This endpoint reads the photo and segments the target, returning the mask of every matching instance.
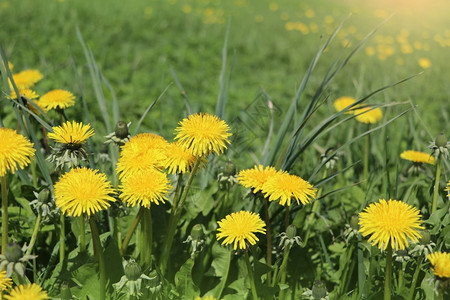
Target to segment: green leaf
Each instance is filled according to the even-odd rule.
[[[185,296],[183,299],[192,299],[200,294],[199,289],[195,284],[192,279],[192,269],[194,265],[194,260],[190,258],[181,266],[179,271],[175,274],[175,285],[180,294]]]
[[[76,270],[72,272],[72,280],[78,285],[80,289],[73,289],[72,291],[73,295],[79,298],[83,298],[88,296],[93,299],[99,299],[100,295],[100,284],[99,279],[97,274],[98,272],[97,263],[89,263],[85,264]]]
[[[228,270],[230,262],[230,250],[225,247],[220,246],[219,244],[215,243],[212,248],[212,251],[213,261],[211,265],[214,270],[214,275],[218,277],[222,277],[229,272],[228,271]]]
[[[119,281],[124,274],[122,263],[122,258],[118,248],[118,244],[110,235],[107,239],[105,246],[104,257],[106,263],[105,270],[106,268],[107,279],[110,283],[114,283]]]

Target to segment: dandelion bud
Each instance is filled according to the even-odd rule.
[[[286,230],[286,235],[288,239],[294,239],[296,237],[296,233],[297,229],[295,225],[292,224],[288,226]]]
[[[428,245],[430,242],[430,234],[429,230],[426,230],[426,229],[421,232],[422,236],[419,240],[420,244],[423,245]]]
[[[312,290],[312,294],[315,300],[318,300],[326,297],[327,293],[326,287],[325,286],[322,281],[318,280],[315,280]]]
[[[236,168],[235,164],[231,161],[227,161],[225,164],[223,171],[225,177],[226,176],[234,176],[236,173]]]
[[[192,240],[197,241],[199,241],[203,239],[204,234],[202,226],[199,224],[195,224],[197,225],[194,225],[191,231],[191,236]]]
[[[21,248],[18,244],[14,243],[10,243],[6,245],[5,250],[5,256],[7,261],[10,262],[17,262],[23,257],[23,253]]]
[[[358,230],[359,228],[359,217],[357,215],[353,215],[351,218],[350,225],[353,229]]]
[[[118,121],[115,127],[115,134],[117,138],[123,139],[127,138],[129,134],[128,129],[127,123],[126,123],[123,121]]]
[[[67,282],[63,282],[60,286],[61,298],[63,300],[69,300],[73,298],[71,293],[70,288]]]
[[[141,277],[142,271],[140,266],[136,261],[132,260],[130,260],[126,266],[124,271],[125,275],[129,281],[135,281]]]
[[[39,202],[45,204],[46,202],[47,204],[50,199],[50,193],[49,189],[45,188],[44,189],[40,191],[37,198]]]
[[[445,133],[441,133],[436,137],[435,142],[436,146],[439,147],[446,147],[447,143],[447,139],[445,135],[443,134]]]

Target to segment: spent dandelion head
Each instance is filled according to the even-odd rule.
[[[355,116],[356,120],[362,123],[369,124],[373,124],[381,120],[383,116],[382,110],[379,108],[367,107],[363,107],[365,108],[359,108],[354,111]]]
[[[33,284],[29,284],[16,286],[13,290],[11,290],[10,294],[3,297],[7,300],[41,300],[50,299],[46,291],[42,289],[39,285],[38,285],[34,283]]]
[[[360,233],[364,236],[370,235],[369,240],[373,245],[378,245],[378,248],[385,248],[389,245],[395,250],[399,249],[404,250],[409,244],[408,239],[416,243],[421,236],[419,229],[423,229],[420,213],[418,209],[401,201],[395,200],[388,200],[380,199],[378,203],[372,203],[359,214]]]
[[[11,278],[6,276],[6,271],[0,271],[0,294],[4,291],[8,290],[12,285],[12,280]]]
[[[121,152],[117,164],[116,170],[120,179],[140,171],[151,169],[160,169],[164,168],[164,163],[166,159],[166,150],[168,143],[164,138],[156,134],[148,133],[142,133],[135,136],[131,137],[129,142],[124,144],[121,148]]]
[[[5,176],[8,171],[12,173],[16,172],[18,168],[23,168],[29,164],[34,156],[35,152],[35,148],[33,147],[33,143],[29,142],[23,135],[18,134],[15,130],[3,127],[0,130],[0,177]]]
[[[153,203],[157,205],[161,202],[163,203],[167,198],[167,194],[172,187],[165,173],[155,170],[149,169],[129,175],[122,180],[122,184],[120,187],[121,192],[120,197],[122,201],[126,202],[128,206],[133,206],[137,205],[146,208],[150,208],[151,204]]]
[[[58,182],[54,185],[55,203],[61,210],[64,214],[75,217],[82,215],[90,216],[101,210],[109,207],[111,202],[117,201],[111,195],[114,191],[112,185],[107,179],[106,175],[97,171],[82,167],[84,168],[75,168],[61,176]]]
[[[44,107],[46,111],[48,111],[52,109],[58,110],[59,109],[65,109],[74,105],[75,103],[75,97],[71,92],[64,90],[60,89],[57,89],[50,91],[43,95],[40,99],[40,104]]]
[[[255,245],[258,240],[256,233],[266,233],[265,224],[258,215],[252,212],[244,211],[240,211],[226,216],[226,217],[218,222],[219,227],[216,236],[218,240],[224,238],[221,245],[228,245],[234,243],[234,251],[238,248],[247,250],[248,244]]]
[[[15,74],[13,74],[13,79],[15,84],[18,89],[27,89],[31,88],[38,82],[43,78],[43,76],[41,72],[37,70],[29,69],[31,70],[25,70]],[[14,90],[11,82],[8,82],[10,83],[10,90]]]
[[[430,154],[418,151],[408,150],[401,152],[400,157],[403,159],[411,161],[414,163],[420,164],[422,163],[435,164],[435,158]]]
[[[270,201],[274,201],[279,200],[279,204],[284,206],[286,205],[291,206],[291,200],[295,199],[299,205],[300,202],[304,205],[311,202],[311,199],[316,197],[317,189],[313,187],[313,185],[298,176],[290,174],[286,172],[278,172],[276,175],[269,178],[262,188],[262,192],[266,198]]]
[[[351,105],[356,102],[356,101],[357,100],[352,97],[344,96],[339,98],[334,101],[334,108],[339,112],[343,110]],[[354,112],[350,109],[345,112],[347,114],[351,114]]]
[[[254,194],[261,191],[263,186],[269,178],[271,178],[277,174],[277,170],[273,167],[269,166],[265,167],[261,165],[258,165],[253,168],[240,171],[237,179],[240,184],[247,188],[251,188]]]
[[[225,145],[230,143],[229,138],[231,136],[230,129],[226,122],[217,117],[217,116],[206,113],[197,113],[192,115],[191,115],[179,122],[179,125],[176,129],[176,135],[175,139],[179,140],[181,147],[196,156],[205,156],[213,152],[220,154],[228,147]]]
[[[434,252],[430,254],[427,257],[430,262],[432,266],[432,272],[438,277],[443,279],[447,279],[450,278],[450,253],[442,252]]]
[[[184,150],[178,142],[176,142],[167,144],[166,153],[166,159],[164,165],[165,168],[168,169],[169,174],[184,173],[190,172],[194,166],[197,159],[191,152]]]

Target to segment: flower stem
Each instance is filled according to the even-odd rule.
[[[310,214],[306,222],[305,228],[306,230],[305,236],[305,240],[304,245],[306,245],[308,241],[310,236],[310,232],[314,218],[319,208],[319,202],[317,199],[320,198],[323,188],[321,187],[318,191],[316,197],[316,200],[314,200],[314,203]],[[322,179],[325,179],[327,176],[328,170],[326,169],[325,168],[324,173]]]
[[[171,214],[169,221],[168,230],[166,238],[164,242],[163,249],[163,255],[161,261],[161,273],[165,274],[167,264],[168,256],[169,258],[175,232],[179,218],[183,209],[183,205],[187,197],[188,192],[192,183],[199,166],[201,162],[201,158],[198,158],[193,168],[186,184],[183,190],[178,203],[175,208],[172,209]],[[176,204],[176,194],[173,202]]]
[[[272,263],[272,251],[271,236],[270,221],[268,209],[268,200],[265,198],[263,199],[264,203],[265,217],[267,233],[267,251],[266,253],[267,257],[266,262],[269,267],[271,267]],[[270,286],[271,284],[271,272],[267,272],[267,285]]]
[[[432,209],[431,213],[433,213],[436,211],[437,207],[437,202],[439,191],[439,184],[441,169],[440,158],[438,158],[436,164],[437,164],[436,169],[436,175],[434,187],[433,200]]]
[[[363,180],[365,180],[367,185],[368,180],[368,176],[369,158],[369,136],[367,133],[364,138],[364,157],[363,176]]]
[[[30,242],[30,243],[26,252],[26,255],[30,255],[31,254],[37,238],[38,233],[40,228],[40,224],[42,216],[40,212],[39,211],[38,215],[32,235]],[[34,263],[34,260],[33,261]]]
[[[418,258],[416,269],[413,276],[411,283],[411,286],[409,291],[409,295],[407,299],[408,300],[413,300],[414,297],[417,280],[419,274],[423,259],[423,255]]]
[[[2,237],[1,254],[4,255],[5,253],[5,249],[8,242],[8,193],[6,180],[6,176],[1,176],[1,184],[2,206]]]
[[[151,266],[152,243],[152,218],[150,209],[144,209],[142,221],[143,223],[143,243],[144,251],[143,256],[144,254],[143,264],[146,268]]]
[[[281,284],[285,284],[287,276],[287,264],[291,246],[287,244],[284,250],[283,258],[279,273],[277,277],[281,278],[279,280]],[[279,299],[284,299],[284,295],[285,289],[281,289],[279,295]]]
[[[253,273],[250,263],[249,258],[247,250],[244,254],[244,258],[247,266],[248,274],[251,286],[251,288],[253,300],[257,300],[258,298],[255,285]]]
[[[390,244],[388,244],[386,258],[386,262],[385,279],[384,298],[384,300],[390,300],[391,298],[391,291],[392,271],[392,248]]]
[[[60,260],[61,264],[64,260],[65,256],[65,217],[63,212],[61,210],[60,217],[60,244],[59,246]]]
[[[83,215],[82,214],[79,218],[80,226],[80,241],[79,250],[80,252],[84,252],[86,250],[85,227],[85,220]]]
[[[124,251],[125,251],[138,224],[145,209],[144,207],[140,207],[140,209],[138,213],[132,223],[127,233],[120,249],[120,253],[123,257]]]
[[[93,244],[94,249],[94,253],[97,257],[99,263],[99,267],[100,291],[100,298],[101,300],[105,300],[106,298],[106,277],[104,257],[97,226],[93,218],[89,218],[89,221],[90,225]]]

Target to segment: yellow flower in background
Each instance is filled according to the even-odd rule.
[[[38,82],[43,78],[43,76],[41,72],[37,70],[26,70],[19,72],[20,73],[13,74],[13,78],[14,82],[18,89],[27,89],[31,88]],[[9,82],[10,84],[10,90],[14,89],[11,82]]]
[[[415,163],[422,163],[435,164],[435,159],[433,155],[426,153],[423,152],[410,150],[406,150],[401,153],[400,156],[403,159],[411,161]]]
[[[8,66],[10,71],[12,71],[14,69],[14,65],[10,62],[8,60]],[[1,62],[3,67],[5,67],[4,63],[2,62],[4,61]]]
[[[414,242],[418,242],[418,238],[422,237],[418,229],[423,229],[420,213],[418,209],[401,201],[395,200],[388,200],[380,199],[378,203],[372,203],[359,214],[360,233],[365,237],[370,235],[369,240],[370,243],[384,249],[390,244],[394,250],[403,250],[409,246],[408,239]]]
[[[1,292],[9,289],[12,285],[12,279],[8,277],[6,277],[6,271],[0,271],[0,295],[1,293]]]
[[[5,176],[8,171],[14,174],[19,167],[21,169],[27,166],[31,161],[35,154],[35,149],[33,143],[29,142],[23,135],[17,133],[15,130],[3,127],[0,130],[0,177]]]
[[[120,179],[140,171],[151,169],[163,169],[167,158],[166,154],[168,143],[164,138],[156,134],[148,133],[141,133],[131,138],[129,142],[122,146],[120,156],[118,160],[116,169]]]
[[[247,188],[251,188],[254,194],[258,192],[258,191],[262,190],[263,185],[267,182],[268,179],[276,175],[278,171],[273,167],[269,166],[264,168],[262,165],[257,165],[252,169],[248,169],[240,171],[237,179],[240,184]]]
[[[352,97],[344,96],[339,98],[334,101],[334,106],[336,110],[337,111],[339,112],[343,110],[354,103],[357,100]],[[348,114],[352,114],[353,112],[354,106],[353,108],[346,111],[345,113]]]
[[[38,285],[34,283],[32,284],[20,285],[15,287],[10,293],[10,294],[3,297],[7,300],[41,300],[50,299],[46,291],[42,290],[42,288]]]
[[[180,143],[168,143],[166,150],[166,159],[164,165],[165,168],[168,169],[169,174],[186,173],[191,171],[197,159],[192,153],[184,150],[179,144]]]
[[[424,69],[426,69],[430,67],[431,67],[431,61],[427,58],[420,58],[418,61],[419,66]]]
[[[373,56],[376,52],[374,47],[368,46],[370,47],[366,47],[365,51],[366,55],[371,56]]]
[[[176,133],[175,139],[180,141],[181,147],[196,156],[205,156],[213,152],[220,154],[228,147],[225,145],[230,143],[229,138],[231,135],[229,126],[222,120],[216,116],[206,113],[198,113],[191,115],[179,122],[179,126],[175,129]]]
[[[380,108],[367,107],[363,108],[359,108],[354,111],[355,116],[356,120],[362,123],[369,124],[373,124],[381,120],[383,116],[382,110]]]
[[[61,176],[58,182],[54,185],[55,203],[61,210],[64,214],[75,217],[83,215],[90,216],[101,210],[109,207],[110,206],[109,202],[114,202],[117,200],[109,195],[115,192],[111,184],[107,179],[106,175],[95,170],[82,167],[84,168],[75,168]]]
[[[167,194],[172,188],[166,174],[156,170],[146,170],[141,172],[135,173],[126,177],[122,180],[122,184],[120,188],[121,192],[120,199],[129,206],[133,206],[138,205],[146,208],[150,208],[152,202],[157,205],[161,202],[163,203],[167,198]]]
[[[20,97],[25,97],[31,100],[33,99],[37,99],[39,96],[36,92],[30,89],[20,89],[18,90]],[[11,95],[9,96],[13,99],[18,99],[16,92],[13,90],[11,90]]]
[[[198,296],[193,300],[217,300],[214,296],[210,295],[206,295],[202,297]]]
[[[255,245],[258,240],[256,233],[266,233],[265,224],[258,215],[252,212],[245,211],[241,211],[236,213],[232,213],[221,220],[217,222],[219,226],[216,236],[218,240],[224,238],[221,245],[228,245],[234,243],[234,251],[239,247],[239,249],[247,249],[247,242],[251,245]]]
[[[312,187],[314,186],[300,177],[293,175],[286,172],[279,172],[274,176],[270,177],[264,184],[262,188],[262,192],[266,198],[267,197],[269,201],[274,201],[279,200],[279,204],[283,206],[287,205],[290,206],[291,204],[291,200],[295,199],[299,205],[300,202],[304,205],[311,202],[311,199],[316,197],[317,189]]]
[[[430,254],[427,257],[430,262],[432,266],[432,270],[435,275],[441,278],[445,278],[446,279],[450,278],[450,253],[444,252],[434,252]]]
[[[78,123],[74,121],[66,121],[62,126],[52,127],[54,133],[49,133],[48,137],[54,140],[59,143],[71,146],[78,146],[86,142],[88,138],[94,135],[94,131],[89,124]]]
[[[75,103],[75,97],[71,92],[64,90],[60,89],[56,89],[48,92],[42,96],[41,95],[40,102],[43,107],[45,107],[46,112],[52,109],[64,109],[73,106]]]
[[[450,179],[447,183],[447,187],[443,190],[447,192],[447,197],[450,198]]]

